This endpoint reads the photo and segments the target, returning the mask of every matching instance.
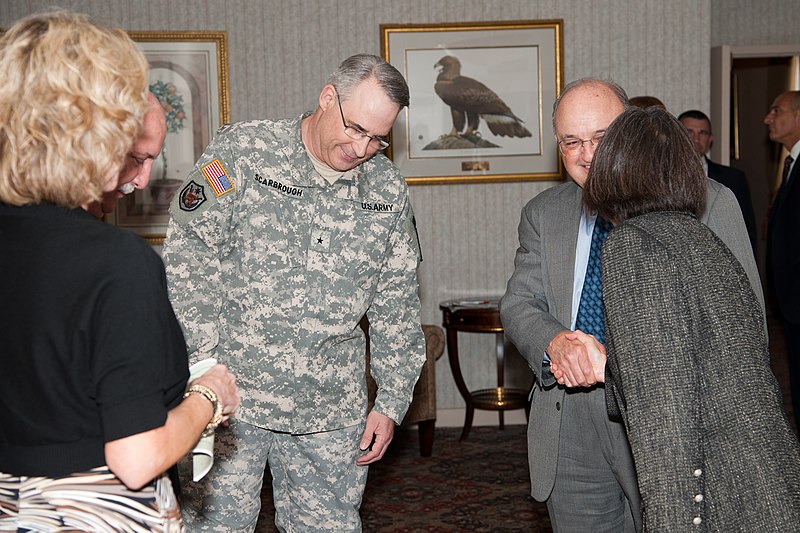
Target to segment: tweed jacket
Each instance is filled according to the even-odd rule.
[[[549,497],[555,481],[558,458],[564,388],[555,384],[552,375],[543,376],[542,362],[546,347],[558,332],[569,329],[571,322],[571,303],[577,238],[582,206],[582,188],[570,181],[545,190],[529,201],[522,211],[519,227],[519,247],[516,253],[514,270],[500,304],[502,320],[506,334],[526,360],[536,376],[528,429],[528,445],[532,495],[537,501],[544,501]],[[733,193],[718,183],[708,179],[706,208],[702,219],[728,246],[743,265],[763,307],[763,296],[758,272],[741,213]]]
[[[771,369],[761,307],[740,263],[716,235],[691,215],[672,212],[658,212],[632,218],[611,231],[604,246],[602,268],[607,340],[606,393],[610,415],[622,415],[634,458],[642,500],[645,531],[768,531],[783,532],[800,530],[800,447],[783,409],[781,393]]]

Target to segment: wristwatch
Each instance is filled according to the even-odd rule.
[[[202,434],[203,437],[211,435],[221,422],[223,416],[222,409],[222,405],[214,391],[208,387],[199,384],[195,384],[189,387],[183,397],[185,398],[192,394],[199,394],[212,403],[213,415]]]

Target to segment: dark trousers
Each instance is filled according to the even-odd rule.
[[[785,320],[783,321],[786,344],[790,383],[790,388],[795,421],[797,422],[797,427],[800,428],[800,324],[790,322]]]

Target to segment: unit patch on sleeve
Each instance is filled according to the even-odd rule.
[[[235,188],[234,183],[225,170],[218,159],[216,159],[200,168],[202,172],[205,176],[215,193],[217,197],[219,197],[229,192]]]
[[[179,195],[179,206],[182,211],[192,211],[198,208],[207,199],[204,192],[204,187],[193,180],[190,180],[181,191]]]

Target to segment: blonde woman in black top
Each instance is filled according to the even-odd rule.
[[[233,376],[220,364],[187,386],[189,372],[183,335],[169,304],[162,261],[142,238],[96,220],[84,208],[118,186],[117,179],[147,110],[147,62],[124,31],[100,27],[82,16],[61,12],[28,17],[15,24],[0,40],[0,216],[0,336],[3,340],[0,370],[0,530],[180,531],[182,527],[174,493],[164,472],[194,446],[204,431],[211,431],[237,409],[239,398]]]

